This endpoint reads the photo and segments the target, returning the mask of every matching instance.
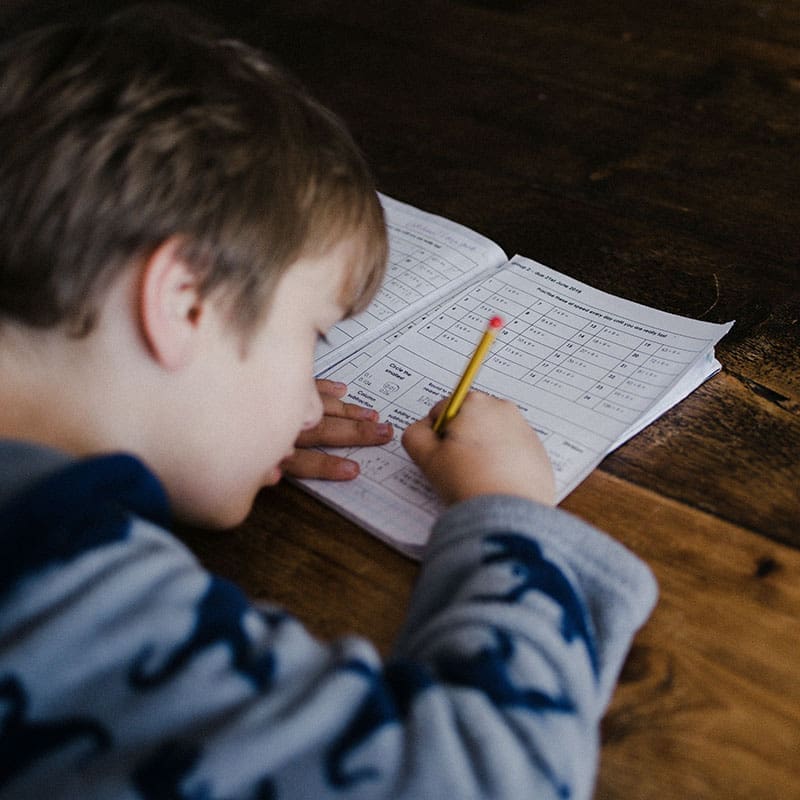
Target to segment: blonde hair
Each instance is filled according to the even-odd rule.
[[[302,256],[319,256],[343,238],[354,238],[358,245],[345,290],[347,307],[357,312],[368,302],[383,277],[387,248],[383,215],[366,162],[341,121],[259,51],[195,25],[178,24],[148,9],[135,9],[96,24],[52,26],[25,34],[0,48],[0,300],[0,316],[40,328],[64,325],[76,336],[92,330],[104,291],[125,268],[144,258],[172,236],[181,241],[181,254],[197,273],[202,293],[218,293],[228,303],[232,327],[245,334],[263,317],[280,276]]]

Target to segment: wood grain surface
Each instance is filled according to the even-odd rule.
[[[383,192],[476,228],[504,246],[603,289],[680,314],[737,324],[716,350],[724,371],[608,458],[562,505],[611,533],[651,564],[662,591],[653,617],[637,637],[603,726],[603,751],[596,797],[605,800],[800,799],[800,146],[800,3],[769,0],[500,2],[281,0],[186,4],[217,19],[232,32],[270,51],[348,123],[363,148]],[[262,492],[247,523],[228,534],[184,530],[181,535],[208,567],[241,583],[252,596],[283,603],[322,638],[354,632],[369,637],[387,654],[403,619],[417,567],[290,485]],[[6,31],[64,15],[96,14],[121,2],[6,2]]]

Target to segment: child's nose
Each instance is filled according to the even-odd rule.
[[[302,430],[306,430],[314,427],[321,421],[323,414],[323,404],[315,382],[313,382],[309,394],[308,408],[306,412]]]

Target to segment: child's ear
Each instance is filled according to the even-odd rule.
[[[199,291],[197,278],[184,259],[179,256],[179,243],[173,238],[161,244],[142,265],[138,294],[140,326],[142,334],[151,353],[161,366],[172,371],[179,370],[191,362],[200,343],[200,324],[207,305]]]

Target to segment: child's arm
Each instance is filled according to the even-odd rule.
[[[371,644],[355,637],[324,645],[311,638],[297,620],[279,611],[257,611],[233,585],[205,573],[190,554],[154,523],[167,512],[157,481],[132,459],[119,455],[77,464],[38,484],[4,513],[9,530],[26,532],[4,561],[6,587],[17,587],[4,607],[5,647],[0,653],[5,699],[25,733],[68,721],[63,738],[20,753],[12,774],[41,797],[57,779],[65,796],[256,798],[512,798],[591,797],[599,748],[598,726],[633,634],[651,612],[656,588],[648,569],[619,544],[572,516],[525,498],[526,491],[540,492],[549,474],[536,441],[522,436],[514,408],[490,398],[471,397],[442,440],[433,437],[430,419],[409,428],[405,442],[424,469],[437,469],[440,489],[458,502],[436,523],[394,657],[383,664]]]
[[[276,628],[271,639],[277,669],[271,705],[294,708],[292,714],[272,718],[258,734],[280,741],[300,759],[296,766],[270,770],[276,793],[291,785],[299,796],[401,798],[589,798],[593,790],[599,750],[599,725],[634,633],[650,613],[655,600],[655,583],[647,567],[613,540],[572,516],[548,506],[553,502],[553,476],[543,445],[512,404],[472,393],[441,439],[431,429],[438,410],[406,430],[403,443],[446,500],[455,504],[435,525],[412,599],[408,619],[390,660],[383,665],[367,644],[354,638],[320,650],[307,643],[299,655],[300,630],[292,625]]]
[[[359,474],[359,464],[355,461],[322,452],[312,448],[323,447],[360,447],[386,444],[392,439],[393,433],[391,423],[381,423],[377,411],[356,404],[346,403],[340,399],[348,391],[345,384],[324,380],[317,380],[317,387],[323,402],[324,416],[317,426],[301,434],[296,443],[297,449],[293,456],[283,462],[282,467],[287,474],[297,478],[318,478],[330,480],[351,480]]]
[[[403,641],[416,653],[416,644],[426,640],[417,634],[421,625],[439,612],[458,584],[441,578],[442,568],[450,572],[459,560],[465,567],[456,570],[464,587],[486,581],[518,580],[515,588],[487,595],[474,590],[471,599],[495,599],[496,622],[502,627],[512,608],[522,612],[530,600],[531,615],[519,620],[531,629],[526,641],[544,640],[553,621],[567,642],[582,641],[583,647],[572,648],[568,672],[590,666],[595,677],[594,723],[598,722],[610,696],[634,631],[645,621],[656,600],[656,584],[648,568],[618,543],[575,517],[543,506],[552,506],[555,492],[552,470],[543,444],[513,404],[473,391],[441,437],[432,432],[443,403],[432,409],[428,418],[408,427],[403,436],[403,444],[446,502],[457,504],[438,521],[426,553],[421,576]],[[561,608],[561,623],[536,611],[542,596]],[[495,572],[470,566],[471,561],[495,566]],[[541,673],[531,675],[541,681]]]

